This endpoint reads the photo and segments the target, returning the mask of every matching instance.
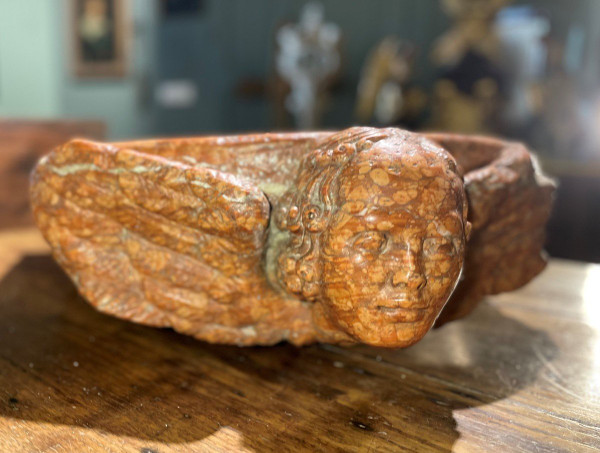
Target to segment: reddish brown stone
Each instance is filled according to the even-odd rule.
[[[545,226],[549,218],[555,185],[536,167],[534,158],[523,144],[490,138],[448,134],[425,134],[428,138],[445,147],[456,159],[464,176],[465,187],[469,204],[469,220],[472,225],[472,232],[468,243],[462,279],[438,320],[437,326],[462,317],[470,313],[484,296],[514,290],[526,284],[544,269],[547,261],[543,251],[545,236]]]
[[[32,203],[36,220],[59,262],[88,301],[102,312],[149,325],[168,327],[206,341],[244,345],[275,343],[284,339],[298,345],[317,341],[349,344],[359,342],[386,347],[406,347],[421,339],[434,323],[457,284],[465,260],[464,278],[440,317],[440,323],[466,315],[484,295],[513,289],[527,282],[542,269],[543,227],[550,207],[551,184],[538,182],[525,147],[490,139],[437,135],[421,135],[395,129],[352,128],[338,133],[293,133],[144,141],[108,144],[72,140],[40,161],[32,177]],[[473,224],[472,242],[465,246],[471,224],[467,221]]]

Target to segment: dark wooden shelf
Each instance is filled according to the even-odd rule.
[[[595,451],[600,445],[600,266],[554,260],[543,275],[521,291],[489,298],[468,318],[429,333],[423,341],[407,350],[384,350],[366,347],[344,348],[326,345],[298,348],[285,344],[269,347],[241,348],[206,344],[173,332],[139,326],[97,313],[78,296],[74,287],[50,256],[36,231],[22,230],[0,233],[0,451],[244,451],[450,451]]]

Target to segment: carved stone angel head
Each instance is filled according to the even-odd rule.
[[[277,263],[277,279],[286,290],[319,305],[315,321],[323,330],[342,330],[351,340],[376,345],[404,347],[410,345],[431,327],[458,282],[464,258],[466,237],[470,226],[466,219],[467,207],[465,194],[455,161],[444,149],[419,135],[396,129],[378,129],[354,128],[335,135],[304,158],[294,189],[282,196],[276,219],[277,227],[289,235],[282,244]]]

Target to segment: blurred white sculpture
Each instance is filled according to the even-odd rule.
[[[495,29],[500,42],[502,68],[511,75],[507,90],[507,102],[503,109],[503,121],[510,127],[514,128],[522,124],[527,124],[540,109],[540,103],[536,96],[540,82],[544,74],[547,52],[544,40],[550,29],[549,19],[537,14],[532,8],[520,6],[506,9],[499,14],[496,20]]]
[[[295,118],[296,126],[300,129],[309,129],[318,127],[321,114],[324,94],[324,89],[340,68],[340,57],[339,46],[341,38],[341,33],[339,27],[332,23],[324,23],[323,5],[315,3],[308,3],[302,10],[299,22],[282,26],[277,33],[276,39],[278,46],[276,58],[276,69],[280,77],[290,85],[290,93],[286,99],[286,108]]]

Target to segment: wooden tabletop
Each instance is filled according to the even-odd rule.
[[[555,260],[538,279],[520,291],[489,298],[468,318],[431,332],[420,343],[403,351],[321,345],[299,348],[284,344],[273,347],[241,348],[206,344],[170,331],[139,326],[97,313],[78,296],[74,287],[49,255],[46,247],[34,229],[0,233],[0,451],[84,452],[99,451],[167,452],[174,451],[395,451],[596,451],[600,446],[600,266]]]

